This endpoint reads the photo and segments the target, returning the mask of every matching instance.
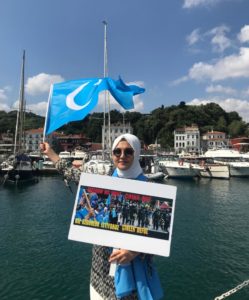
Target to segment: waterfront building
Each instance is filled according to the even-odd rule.
[[[202,135],[201,143],[201,147],[203,152],[207,151],[208,149],[212,149],[212,148],[216,149],[221,148],[227,148],[229,145],[229,141],[226,137],[226,133],[218,131],[212,131],[214,130],[210,131],[209,131]]]
[[[14,135],[12,133],[8,132],[6,133],[1,133],[0,136],[0,155],[9,155],[13,153],[14,145]]]
[[[56,133],[55,137],[54,135],[54,140],[56,140],[57,145],[60,147],[61,151],[68,151],[70,152],[74,150],[75,148],[80,147],[87,149],[91,147],[90,139],[88,138],[83,134],[72,134],[66,135],[62,133],[63,134]]]
[[[29,152],[38,151],[40,150],[39,144],[43,141],[43,128],[39,128],[37,129],[32,129],[25,131],[24,136],[24,147],[25,151]]]
[[[112,145],[114,140],[119,136],[123,134],[129,133],[131,134],[133,133],[133,129],[130,124],[131,123],[117,123],[115,124],[111,124],[110,127],[110,143],[108,144]],[[108,127],[107,125],[104,130],[104,126],[102,124],[102,145],[106,145],[103,147],[108,148],[107,146],[109,141],[109,132]]]
[[[192,154],[201,152],[200,151],[200,132],[198,126],[194,124],[191,125],[193,126],[185,126],[181,128],[178,128],[174,130],[174,144],[175,152],[178,153],[184,152],[188,153],[192,153]]]
[[[249,137],[236,137],[238,138],[234,138],[230,140],[230,141],[232,148],[233,148],[241,152],[248,152],[249,150]]]

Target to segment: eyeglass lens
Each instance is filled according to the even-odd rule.
[[[134,152],[135,151],[131,148],[127,148],[123,149],[119,148],[115,148],[113,151],[113,154],[116,156],[121,156],[122,151],[123,152],[125,156],[132,156]]]

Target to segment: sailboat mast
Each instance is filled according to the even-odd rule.
[[[22,62],[21,73],[20,89],[19,96],[19,106],[17,114],[16,127],[15,134],[14,153],[15,156],[18,152],[22,151],[22,147],[23,141],[22,142],[23,136],[23,132],[24,112],[24,85],[25,65],[25,49],[23,52]]]

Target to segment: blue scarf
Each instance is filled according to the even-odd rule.
[[[122,265],[117,265],[114,280],[115,288],[115,292],[118,299],[129,295],[136,290],[138,295],[138,300],[160,300],[163,296],[163,292],[158,275],[152,263],[152,255],[145,255],[142,258],[140,254],[137,257],[128,264]],[[134,180],[147,181],[147,177],[141,174]],[[118,177],[117,171],[115,170],[112,176],[114,177]]]

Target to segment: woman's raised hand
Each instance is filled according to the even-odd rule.
[[[49,143],[45,142],[44,142],[40,144],[40,148],[43,153],[48,156],[48,158],[54,162],[55,164],[59,159],[59,157],[50,146]]]

